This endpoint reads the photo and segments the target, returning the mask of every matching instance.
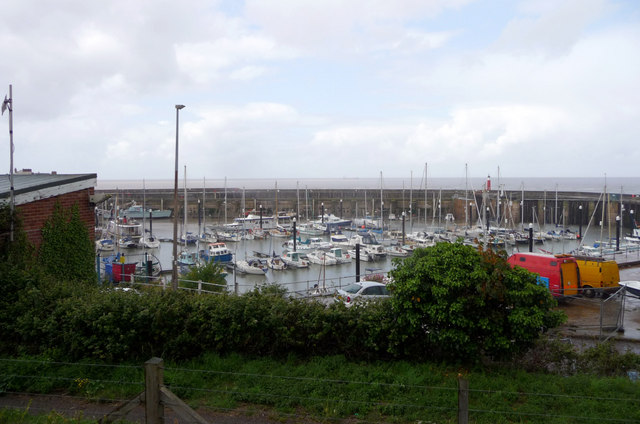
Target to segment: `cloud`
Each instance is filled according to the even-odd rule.
[[[268,61],[295,58],[295,53],[291,49],[280,48],[277,44],[265,37],[250,35],[237,38],[229,38],[225,37],[210,41],[191,43],[187,43],[176,45],[176,56],[179,68],[184,73],[188,75],[199,84],[205,84],[222,78],[224,73],[228,73],[234,79],[250,79],[261,75],[264,71],[264,67],[246,64]]]
[[[584,0],[550,1],[528,0],[520,4],[520,15],[510,21],[493,47],[499,51],[506,51],[518,54],[539,54],[551,56],[564,55],[568,54],[584,33],[589,25],[602,15],[606,5],[605,0]]]
[[[254,24],[283,44],[293,46],[301,51],[325,55],[329,54],[341,56],[347,53],[361,53],[384,46],[404,44],[411,44],[413,49],[419,46],[423,48],[432,48],[436,45],[440,45],[447,36],[443,37],[444,33],[421,31],[405,27],[406,21],[418,17],[433,18],[446,9],[458,9],[471,0],[446,1],[442,0],[407,0],[390,2],[382,0],[353,0],[349,1],[329,0],[320,2],[291,0],[247,0],[245,8],[245,14],[248,21]]]

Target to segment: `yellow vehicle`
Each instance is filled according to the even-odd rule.
[[[592,298],[597,294],[607,293],[616,291],[619,287],[620,275],[618,265],[614,260],[601,260],[593,258],[586,259],[580,258],[575,258],[580,272],[582,295]]]

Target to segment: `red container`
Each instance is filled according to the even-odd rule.
[[[114,262],[112,265],[112,273],[114,282],[119,282],[123,281],[128,282],[132,281],[135,271],[136,267],[136,263],[127,263],[123,264]]]

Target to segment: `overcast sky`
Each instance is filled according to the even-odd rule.
[[[4,4],[0,16],[0,86],[2,99],[13,84],[15,168],[58,173],[98,173],[98,179],[173,179],[175,163],[176,104],[187,105],[180,113],[179,140],[180,178],[186,165],[189,178],[340,178],[419,175],[427,162],[430,177],[464,177],[466,162],[471,177],[500,171],[504,177],[637,176],[640,164],[640,3],[636,0],[390,0],[201,0],[161,1],[155,0],[63,1],[21,0]],[[9,131],[6,111],[1,121],[5,165],[0,173],[8,173]]]

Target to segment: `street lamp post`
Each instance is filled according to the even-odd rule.
[[[179,130],[179,111],[186,106],[179,104],[175,105],[176,113],[176,132],[175,155],[175,165],[174,188],[174,200],[173,211],[174,215],[173,224],[173,251],[172,274],[172,289],[177,290],[178,286],[177,249],[177,225],[178,203],[178,174]]]
[[[260,219],[260,228],[262,231],[263,227],[263,207],[260,203],[259,207]]]
[[[324,204],[322,201],[321,206],[321,223],[324,223]]]
[[[296,244],[297,233],[296,224],[296,218],[294,217],[292,221],[293,221],[293,251],[295,252],[297,247]]]
[[[344,200],[340,199],[340,217],[342,220],[343,216],[343,201]]]
[[[529,226],[529,252],[533,252],[533,223],[530,223]]]
[[[581,205],[579,205],[579,231],[578,238],[581,239],[582,239],[582,230],[583,212],[583,206]]]

